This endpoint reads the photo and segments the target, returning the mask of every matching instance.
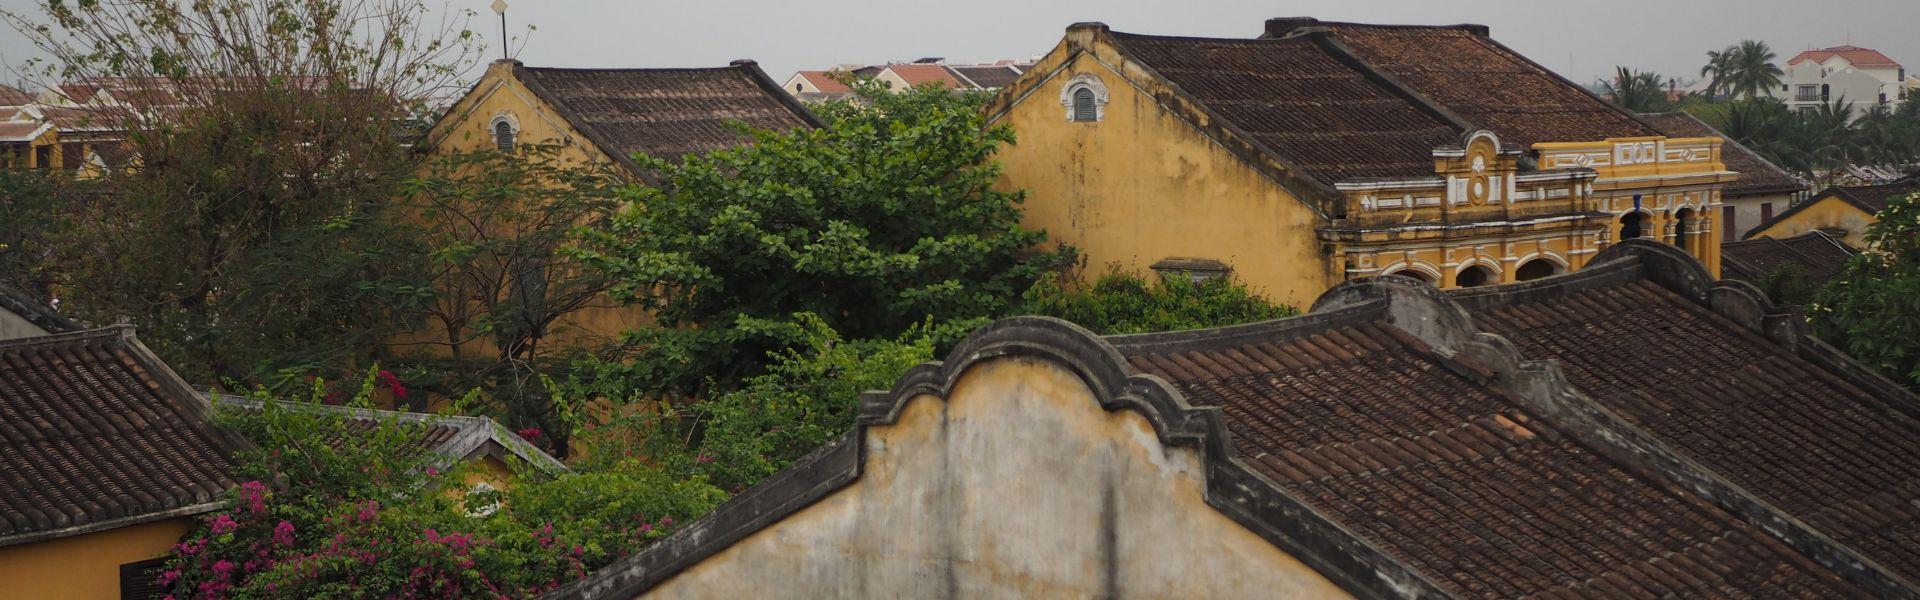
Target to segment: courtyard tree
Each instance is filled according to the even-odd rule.
[[[39,0],[37,10],[0,13],[50,58],[26,66],[29,74],[78,105],[68,117],[123,134],[120,144],[134,167],[107,174],[107,192],[76,212],[68,263],[59,266],[69,309],[100,323],[129,319],[170,363],[195,380],[257,380],[377,359],[378,339],[404,329],[402,316],[433,293],[418,273],[419,259],[401,251],[383,214],[384,202],[418,161],[406,140],[419,128],[431,100],[452,92],[479,49],[459,14],[439,18],[419,0],[125,0],[112,2]]]

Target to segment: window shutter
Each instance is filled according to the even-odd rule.
[[[120,597],[124,600],[156,600],[166,595],[167,589],[158,583],[158,579],[164,571],[168,557],[157,558],[120,565]]]
[[[496,143],[499,150],[505,152],[513,152],[515,145],[515,134],[511,124],[506,121],[501,121],[496,123],[494,127],[495,131]]]
[[[1094,94],[1091,89],[1082,87],[1073,93],[1073,120],[1077,122],[1092,122],[1097,121],[1098,115]]]

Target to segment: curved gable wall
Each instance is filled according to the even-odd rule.
[[[1079,376],[1053,362],[1030,357],[1005,357],[980,361],[963,373],[946,400],[923,394],[910,399],[893,424],[871,426],[864,441],[864,472],[858,480],[694,565],[644,594],[651,597],[743,597],[774,589],[790,597],[1138,596],[1143,597],[1349,597],[1331,582],[1206,503],[1202,451],[1198,446],[1164,446],[1147,418],[1133,410],[1106,411]]]

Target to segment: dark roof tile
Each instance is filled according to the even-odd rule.
[[[1818,284],[1823,284],[1839,274],[1845,265],[1857,252],[1840,241],[1816,230],[1788,239],[1760,238],[1738,242],[1722,243],[1722,276],[1756,283],[1787,264],[1795,265],[1803,276]]]
[[[633,168],[629,155],[638,152],[673,161],[688,153],[701,153],[735,146],[749,140],[732,126],[735,122],[758,128],[784,130],[818,126],[816,118],[769,79],[750,61],[727,67],[684,69],[586,69],[517,67],[518,77],[614,159]]]
[[[131,329],[114,328],[0,342],[0,546],[132,523],[219,500],[223,491],[233,486],[231,457],[237,442],[209,423],[205,402],[132,338]]]
[[[1433,148],[1457,142],[1462,130],[1396,93],[1390,87],[1354,68],[1311,39],[1253,40],[1170,37],[1115,33],[1114,37],[1130,53],[1205,106],[1289,162],[1329,185],[1348,179],[1433,176]]]
[[[1462,374],[1418,340],[1384,323],[1351,318],[1311,333],[1235,336],[1239,341],[1166,346],[1129,341],[1153,338],[1110,338],[1135,370],[1164,377],[1192,404],[1222,409],[1234,452],[1242,461],[1368,541],[1459,595],[1487,597],[1513,597],[1545,594],[1732,597],[1763,589],[1807,597],[1860,593],[1756,528],[1702,501],[1637,475],[1540,420],[1516,402]]]
[[[1920,574],[1920,478],[1920,423],[1894,403],[1868,392],[1848,378],[1821,367],[1661,285],[1645,280],[1593,287],[1574,293],[1533,296],[1476,313],[1475,322],[1512,341],[1522,355],[1558,358],[1571,382],[1594,400],[1753,494],[1912,581]]]

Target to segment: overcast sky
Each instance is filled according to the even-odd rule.
[[[1489,25],[1495,38],[1577,81],[1587,84],[1621,64],[1682,77],[1695,77],[1707,51],[1747,38],[1764,39],[1785,59],[1803,49],[1849,43],[1879,49],[1900,62],[1920,69],[1920,0],[1599,0],[1576,3],[1559,0],[1213,0],[1178,2],[1121,0],[509,0],[508,28],[519,38],[528,24],[538,29],[515,43],[516,57],[533,66],[604,67],[718,66],[737,58],[754,58],[778,81],[799,69],[942,56],[957,62],[1029,57],[1049,50],[1073,21],[1103,21],[1119,31],[1173,35],[1250,37],[1258,34],[1267,17],[1294,16],[1381,23],[1449,24],[1467,22]],[[430,6],[477,10],[471,29],[495,39],[500,27],[486,0],[427,0]],[[30,55],[33,49],[16,31],[0,31],[0,58],[12,66]],[[0,0],[0,9],[31,9],[36,0]]]

